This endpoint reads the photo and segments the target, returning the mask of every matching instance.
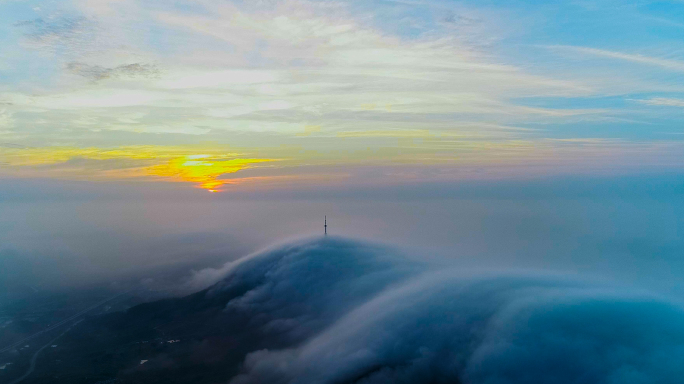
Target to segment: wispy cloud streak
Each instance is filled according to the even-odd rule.
[[[633,54],[588,47],[574,46],[550,46],[547,48],[554,50],[564,50],[577,53],[594,56],[620,60],[641,64],[654,66],[673,71],[680,72],[684,72],[684,61],[676,60],[647,56],[639,54]]]

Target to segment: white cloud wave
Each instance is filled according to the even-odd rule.
[[[236,384],[261,383],[473,383],[529,384],[543,382],[566,383],[677,383],[684,371],[680,363],[684,355],[684,310],[679,304],[641,292],[631,292],[594,283],[552,275],[494,274],[470,273],[432,262],[416,262],[379,247],[332,237],[278,246],[227,267],[222,280],[205,294],[207,300],[226,294],[230,298],[224,310],[229,317],[242,316],[267,339],[279,339],[271,348],[254,350],[246,356],[242,373],[230,382]]]

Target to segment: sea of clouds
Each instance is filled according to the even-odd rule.
[[[447,264],[421,260],[385,247],[337,237],[326,237],[299,241],[274,247],[216,269],[198,271],[187,287],[199,288],[213,284],[206,292],[206,299],[228,294],[231,298],[225,306],[224,313],[251,318],[250,325],[266,339],[278,339],[277,346],[252,350],[245,357],[241,373],[230,382],[236,384],[265,383],[408,383],[471,383],[475,384],[564,383],[636,384],[647,383],[681,383],[684,378],[684,308],[677,302],[650,294],[564,276],[516,273],[471,273]]]

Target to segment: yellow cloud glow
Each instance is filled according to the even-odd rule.
[[[188,156],[173,159],[166,163],[146,168],[150,175],[165,177],[181,181],[197,183],[199,187],[207,190],[211,192],[217,192],[222,185],[228,183],[228,180],[221,180],[217,178],[222,174],[234,173],[243,169],[249,168],[252,164],[273,161],[269,159],[235,159],[225,160],[208,156],[200,160],[191,160]]]
[[[54,176],[60,177],[65,173],[73,173],[90,178],[96,178],[103,174],[111,178],[156,177],[171,181],[196,183],[198,187],[213,192],[219,191],[221,186],[228,183],[235,183],[235,180],[222,180],[218,178],[222,175],[237,172],[251,167],[255,164],[276,161],[272,159],[243,158],[237,153],[230,153],[220,149],[199,147],[130,146],[110,149],[61,147],[27,148],[12,148],[0,150],[0,159],[5,166],[24,168],[49,168]],[[100,163],[104,161],[116,163],[107,168]]]

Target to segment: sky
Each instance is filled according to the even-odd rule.
[[[310,185],[386,185],[391,183],[519,178],[569,174],[628,174],[638,172],[682,171],[684,152],[681,119],[684,113],[684,8],[682,1],[417,1],[205,1],[69,0],[59,1],[1,0],[0,9],[0,175],[6,179],[28,178],[91,181],[178,183],[214,192]]]
[[[600,276],[684,297],[679,281],[684,277],[684,189],[684,1],[518,1],[374,0],[324,1],[0,0],[0,259],[6,270],[23,271],[39,284],[103,280],[171,265],[216,265],[280,240],[320,232],[325,213],[333,233],[417,248],[422,256],[445,255],[470,267],[547,269]]]

